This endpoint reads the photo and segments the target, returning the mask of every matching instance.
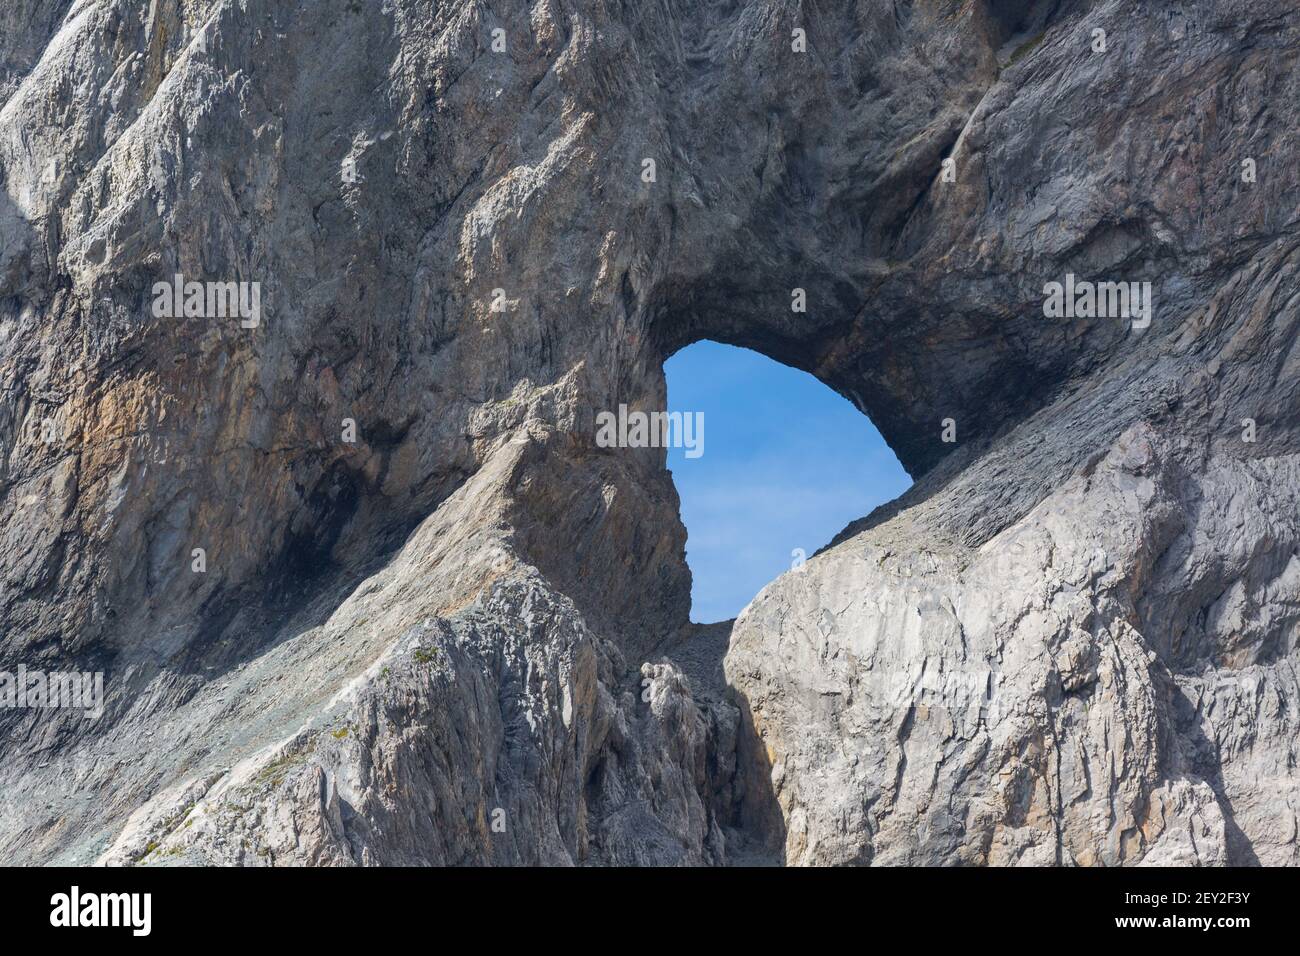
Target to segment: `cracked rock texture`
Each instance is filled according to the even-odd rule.
[[[0,708],[0,859],[15,863],[416,864],[1292,864],[1300,862],[1297,643],[1300,624],[1300,230],[1300,15],[1291,1],[937,0],[892,3],[330,0],[10,0],[0,12],[0,670],[103,671],[107,695],[102,719],[67,710]],[[662,450],[596,447],[597,412],[664,407],[663,359],[703,337],[751,348],[815,375],[870,415],[917,483],[760,593],[733,625],[691,626],[684,534]],[[1153,321],[1044,317],[1043,287],[1066,278],[1152,283]],[[260,283],[261,319],[155,316],[153,285],[179,274],[192,281]]]

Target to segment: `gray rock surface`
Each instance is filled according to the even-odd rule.
[[[981,864],[1296,864],[1300,488],[1297,233],[1300,15],[1288,0],[843,3],[538,0],[505,5],[404,0],[17,0],[0,13],[0,668],[104,671],[108,704],[101,720],[62,710],[0,709],[0,859],[17,863],[460,864],[976,863]],[[598,448],[594,416],[603,409],[664,407],[663,359],[702,337],[749,347],[818,376],[872,417],[917,484],[764,590],[731,626],[690,626],[685,536],[662,449]],[[1044,316],[1043,288],[1066,277],[1152,283],[1152,322]],[[261,321],[155,315],[153,285],[179,274],[192,281],[260,283]]]

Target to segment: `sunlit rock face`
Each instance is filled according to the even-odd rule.
[[[1297,21],[1285,0],[1196,2],[1136,11],[1124,2],[847,4],[534,2],[503,19],[467,2],[19,0],[0,19],[0,671],[103,673],[105,710],[0,706],[0,858],[15,862],[294,864],[1296,863],[1300,452],[1297,448]],[[818,376],[872,417],[917,484],[758,595],[733,627],[691,627],[684,536],[662,448],[605,447],[596,440],[600,412],[663,409],[665,357],[701,337],[749,347]],[[203,283],[194,310],[160,308],[158,283]],[[211,309],[210,283],[232,286],[254,309]],[[1051,302],[1067,282],[1095,284],[1092,301]],[[1132,283],[1150,297],[1125,316],[1118,291]]]

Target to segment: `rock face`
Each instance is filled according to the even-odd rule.
[[[1149,3],[975,0],[827,4],[537,1],[502,12],[460,0],[16,0],[0,20],[0,671],[103,672],[105,712],[0,707],[0,859],[15,862],[290,864],[822,864],[1300,863],[1297,636],[1300,631],[1299,16],[1289,0]],[[917,484],[763,591],[732,626],[690,626],[685,537],[662,450],[598,447],[594,418],[602,409],[664,407],[664,358],[703,337],[749,347],[818,376],[872,417]],[[1049,282],[1150,283],[1149,315],[1044,314]],[[245,309],[165,309],[174,277],[243,292]]]

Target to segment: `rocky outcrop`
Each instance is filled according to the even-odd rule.
[[[730,5],[539,0],[499,12],[477,3],[231,0],[24,0],[0,19],[0,667],[104,672],[105,714],[0,708],[0,857],[17,862],[305,864],[638,863],[1297,863],[1296,640],[1300,598],[1297,419],[1297,15],[1289,3],[931,2],[813,6],[775,0]],[[731,627],[691,627],[683,528],[661,450],[598,448],[594,416],[619,405],[662,409],[664,358],[702,337],[747,346],[818,376],[872,417],[917,484],[763,591]],[[1147,316],[1044,315],[1044,288],[1067,281],[1151,283]],[[168,315],[155,287],[179,277],[243,291],[247,308]]]
[[[1009,864],[1225,863],[1228,859],[1293,863],[1289,820],[1295,792],[1274,760],[1289,761],[1296,684],[1291,663],[1268,641],[1251,639],[1247,620],[1267,619],[1275,637],[1295,628],[1297,560],[1289,545],[1273,551],[1268,515],[1295,514],[1296,463],[1238,464],[1194,479],[1154,429],[1141,424],[1124,433],[1104,458],[1089,463],[1016,523],[974,550],[956,543],[901,551],[897,519],[856,536],[767,588],[739,619],[725,666],[753,710],[786,825],[784,852],[791,863]],[[1231,576],[1242,590],[1214,587],[1199,611],[1185,606],[1201,574]],[[1180,620],[1151,594],[1180,578]],[[1180,631],[1191,618],[1215,623],[1193,635]],[[937,502],[932,498],[915,509],[928,517]],[[1235,496],[1245,487],[1255,488],[1249,502]]]

